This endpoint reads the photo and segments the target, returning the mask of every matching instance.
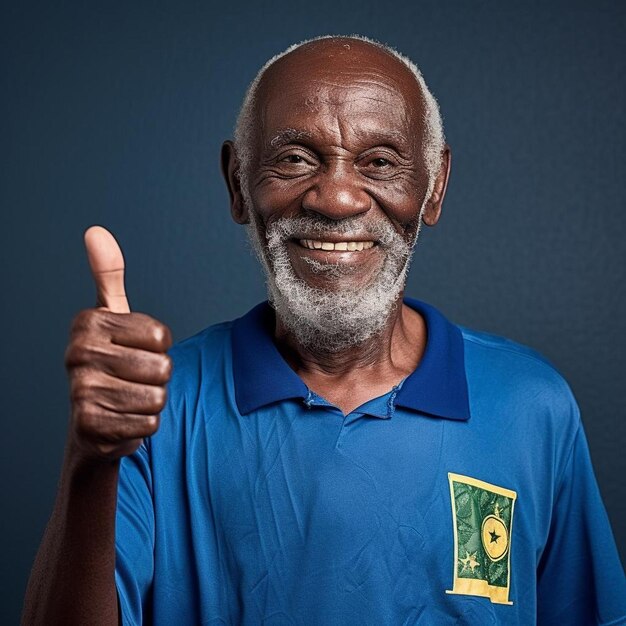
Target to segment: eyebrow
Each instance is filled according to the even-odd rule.
[[[400,148],[407,148],[410,142],[407,134],[401,131],[390,128],[384,128],[386,129],[372,130],[365,130],[360,135],[369,140],[377,142],[382,145],[390,145],[390,147],[395,147],[390,144],[396,144]]]
[[[407,135],[400,131],[392,129],[382,129],[380,130],[365,131],[361,134],[368,139],[377,142],[382,145],[389,145],[394,148],[393,144],[395,143],[398,150],[402,151],[407,148],[409,141]],[[290,143],[297,142],[303,140],[309,140],[313,138],[313,134],[310,132],[293,128],[286,128],[277,131],[273,138],[267,143],[267,148],[278,149]]]
[[[269,141],[269,147],[276,149],[292,142],[304,139],[311,139],[311,133],[305,131],[292,128],[287,128],[278,131],[274,137]]]

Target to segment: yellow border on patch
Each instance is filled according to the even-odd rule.
[[[492,484],[475,478],[459,474],[449,472],[448,475],[450,481],[454,481],[473,486],[516,500],[517,494],[515,491],[498,486]]]
[[[514,507],[517,496],[516,492],[469,476],[448,472],[452,508],[454,543],[453,590],[446,590],[446,594],[472,595],[489,598],[492,603],[510,605],[514,604],[509,599],[511,568],[510,563],[513,532]],[[501,587],[490,585],[485,580],[464,578],[458,577],[458,539],[455,500],[453,482],[458,482],[483,489],[492,493],[512,499],[509,532],[509,539],[507,569],[508,573],[507,586]]]

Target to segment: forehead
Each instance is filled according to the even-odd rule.
[[[333,41],[304,46],[280,59],[266,71],[259,85],[257,93],[257,113],[264,142],[271,140],[274,133],[287,129],[301,131],[364,135],[383,135],[419,139],[422,134],[424,104],[420,86],[411,71],[395,57],[377,47],[350,40],[349,44]]]

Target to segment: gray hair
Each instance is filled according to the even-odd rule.
[[[292,45],[282,52],[272,57],[264,64],[248,87],[238,116],[234,133],[234,144],[240,167],[239,173],[243,194],[248,192],[247,182],[249,167],[252,160],[252,139],[255,127],[255,103],[259,84],[267,69],[280,59],[303,45],[326,39],[352,39],[362,41],[375,46],[392,55],[404,64],[414,76],[421,89],[425,105],[424,116],[425,136],[423,152],[429,178],[427,198],[432,191],[435,178],[440,168],[445,139],[441,114],[437,101],[428,88],[418,67],[410,59],[391,47],[377,41],[361,35],[340,36],[332,35],[324,35],[302,41]]]

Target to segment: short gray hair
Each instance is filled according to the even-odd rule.
[[[428,197],[432,191],[435,178],[440,168],[445,139],[441,114],[437,101],[428,88],[420,70],[414,62],[390,46],[364,36],[355,34],[350,36],[326,35],[305,40],[290,46],[282,52],[269,59],[260,69],[246,91],[236,124],[234,134],[234,142],[240,168],[239,174],[244,193],[247,193],[247,177],[252,158],[252,139],[255,127],[255,109],[258,87],[267,69],[280,59],[300,47],[310,43],[326,39],[352,39],[362,41],[378,47],[401,61],[412,73],[421,89],[425,105],[424,117],[425,137],[423,148],[425,161],[429,177]]]

